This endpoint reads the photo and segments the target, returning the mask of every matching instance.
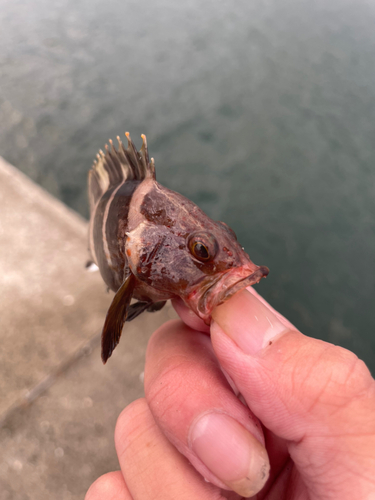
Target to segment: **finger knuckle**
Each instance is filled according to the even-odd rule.
[[[161,409],[164,412],[168,412],[170,408],[175,407],[177,399],[176,394],[180,393],[182,388],[184,393],[189,392],[189,386],[192,382],[191,377],[189,377],[189,365],[188,360],[182,359],[179,355],[177,359],[172,360],[155,378],[152,383],[145,387],[146,397],[148,403],[153,411],[160,413]]]
[[[120,439],[125,444],[130,442],[137,434],[144,425],[145,419],[150,413],[148,407],[146,400],[143,398],[134,401],[125,408],[118,417],[115,429],[115,440],[117,443]]]
[[[353,353],[343,348],[326,343],[325,348],[318,350],[308,359],[304,359],[304,363],[298,363],[292,373],[292,385],[297,393],[305,395],[305,399],[310,413],[318,406],[331,407],[332,411],[345,407],[352,401],[359,398],[368,391],[373,382],[369,371],[364,363]]]

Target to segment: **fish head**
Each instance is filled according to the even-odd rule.
[[[127,257],[131,271],[149,292],[153,290],[164,298],[180,297],[199,317],[209,325],[213,309],[227,300],[238,291],[257,282],[268,274],[268,267],[255,265],[239,243],[233,230],[223,222],[215,222],[203,213],[199,213],[201,221],[193,217],[185,217],[172,224],[155,224],[149,221],[144,222],[128,235],[126,246]]]
[[[194,232],[188,237],[187,246],[196,267],[203,273],[196,281],[190,283],[183,298],[184,302],[200,317],[209,325],[213,309],[227,300],[236,293],[246,287],[258,283],[260,279],[267,276],[269,271],[267,267],[255,265],[239,243],[233,230],[223,222],[219,221],[210,226],[210,231],[205,230]]]

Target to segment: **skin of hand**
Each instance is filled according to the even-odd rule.
[[[137,400],[126,408],[119,417],[115,434],[115,442],[121,470],[101,476],[88,490],[86,500],[190,499],[209,500],[249,498],[273,500],[366,500],[375,499],[375,382],[365,364],[350,351],[303,335],[251,288],[238,293],[227,302],[215,309],[210,329],[178,300],[173,304],[183,321],[169,321],[154,333],[148,345],[145,373],[145,399]]]

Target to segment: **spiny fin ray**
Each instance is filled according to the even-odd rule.
[[[89,190],[90,206],[93,207],[101,196],[109,189],[117,186],[127,180],[143,180],[147,178],[151,178],[155,179],[155,172],[154,161],[149,159],[146,136],[142,133],[142,146],[139,152],[136,148],[128,132],[124,133],[128,141],[127,148],[125,148],[119,136],[117,136],[118,144],[118,149],[116,149],[111,139],[109,140],[110,146],[105,145],[105,152],[100,149],[89,173]]]

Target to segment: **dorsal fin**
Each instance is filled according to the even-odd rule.
[[[126,150],[119,136],[117,138],[119,144],[117,151],[112,140],[109,140],[111,146],[105,145],[105,152],[100,150],[89,173],[88,184],[88,188],[90,203],[90,208],[92,212],[98,200],[109,188],[117,186],[128,179],[131,180],[143,180],[148,177],[155,178],[154,159],[149,160],[146,136],[142,133],[142,146],[140,152],[138,152],[128,132],[125,133],[128,144]]]

